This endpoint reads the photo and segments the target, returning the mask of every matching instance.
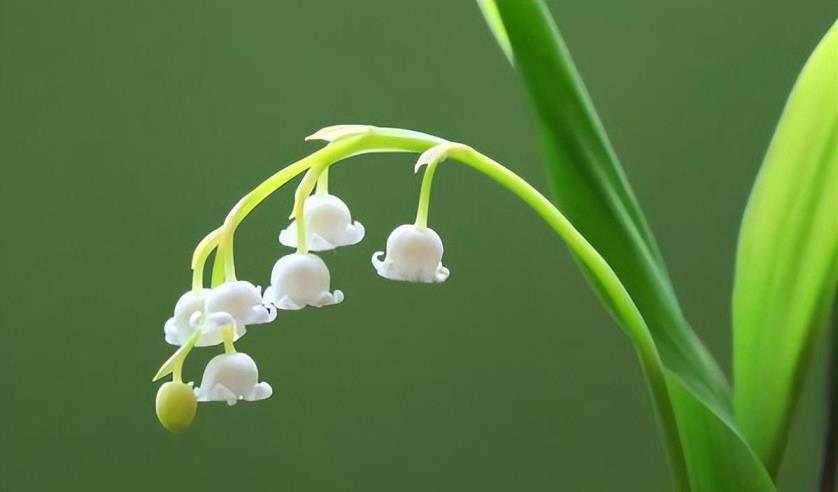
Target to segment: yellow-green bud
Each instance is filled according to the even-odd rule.
[[[181,382],[167,382],[160,387],[156,397],[156,412],[159,420],[164,427],[171,432],[176,433],[182,432],[189,428],[195,416],[197,407],[197,401],[191,386]]]

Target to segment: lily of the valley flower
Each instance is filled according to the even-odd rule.
[[[238,323],[246,325],[270,323],[276,318],[276,311],[266,306],[262,302],[261,289],[246,281],[235,281],[224,283],[210,290],[206,300],[206,312],[227,312]]]
[[[441,264],[444,249],[441,239],[437,233],[430,228],[417,226],[412,224],[405,224],[396,228],[389,236],[386,245],[386,256],[382,261],[380,257],[385,253],[380,251],[375,253],[372,257],[372,263],[379,275],[387,279],[412,282],[433,283],[443,282],[450,276],[450,271]]]
[[[235,340],[244,335],[248,324],[258,324],[271,322],[276,316],[276,311],[263,305],[259,288],[246,281],[236,281],[222,284],[212,289],[193,290],[183,294],[176,304],[173,317],[164,324],[165,340],[172,345],[184,345],[196,330],[201,333],[194,345],[198,346],[210,346],[222,343],[221,328],[230,325],[235,327]]]
[[[352,221],[349,207],[339,198],[330,194],[314,194],[305,199],[303,213],[306,229],[306,237],[307,246],[310,251],[320,251],[331,250],[341,246],[355,245],[363,239],[365,232],[363,225],[357,221]],[[297,221],[295,220],[279,234],[279,241],[284,245],[291,247],[297,247]]]
[[[253,401],[265,399],[271,396],[273,391],[271,386],[267,383],[258,381],[258,369],[254,360],[245,353],[236,352],[221,354],[210,360],[205,369],[200,387],[195,388],[194,393],[198,402],[219,401],[225,401],[229,405],[235,405],[239,400]]]
[[[271,285],[265,290],[264,303],[273,305],[280,309],[289,310],[301,309],[306,306],[320,307],[342,302],[344,297],[340,289],[330,293],[330,274],[328,268],[321,258],[313,254],[294,253],[282,257],[278,260],[273,268],[271,278]]]

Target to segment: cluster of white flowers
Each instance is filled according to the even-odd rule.
[[[280,257],[272,269],[269,286],[264,290],[247,281],[229,281],[210,289],[194,289],[182,295],[175,305],[174,314],[164,325],[165,340],[172,345],[209,346],[225,344],[225,353],[214,357],[206,366],[200,385],[194,388],[179,381],[165,384],[158,394],[158,414],[165,427],[176,431],[186,428],[194,415],[194,402],[223,401],[232,406],[240,401],[254,401],[270,397],[273,391],[268,383],[260,382],[257,365],[251,357],[232,348],[232,343],[245,335],[248,325],[270,323],[277,317],[277,310],[297,310],[308,306],[319,307],[341,303],[345,297],[340,290],[331,291],[331,277],[328,267],[318,255],[299,251]],[[444,282],[450,273],[442,264],[443,246],[438,233],[424,226],[407,224],[397,227],[390,235],[386,244],[386,252],[376,252],[372,257],[372,263],[379,276],[392,280],[429,283]],[[356,244],[363,239],[365,232],[362,223],[352,220],[349,208],[339,197],[325,193],[316,193],[306,198],[303,210],[307,251],[319,252]],[[297,248],[298,226],[295,219],[279,235],[279,241],[286,246]],[[185,401],[174,411],[174,398]],[[191,415],[182,408],[192,408]]]

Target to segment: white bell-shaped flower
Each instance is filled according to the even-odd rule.
[[[203,289],[196,291],[190,291],[182,295],[176,304],[174,311],[174,316],[167,321],[164,326],[165,341],[173,345],[184,345],[190,339],[194,332],[199,331],[200,333],[195,346],[207,346],[216,345],[222,342],[220,330],[224,326],[236,324],[232,316],[225,312],[206,313],[206,299],[209,289]],[[241,329],[236,331],[236,339],[244,334],[244,325]]]
[[[205,369],[200,386],[194,389],[198,402],[217,401],[225,401],[230,405],[235,405],[239,400],[254,401],[265,399],[272,395],[272,388],[267,382],[258,382],[258,369],[254,360],[248,354],[238,352],[219,355],[210,360]]]
[[[385,252],[376,252],[372,257],[372,263],[379,275],[392,280],[428,283],[444,282],[449,276],[450,271],[441,264],[444,249],[441,239],[437,233],[430,228],[417,226],[412,224],[405,224],[396,228],[389,236],[386,245],[386,255],[384,259],[380,258]]]
[[[308,249],[312,251],[322,251],[331,250],[341,246],[355,245],[363,239],[365,232],[363,225],[357,221],[353,222],[349,208],[340,198],[330,194],[314,194],[305,199],[303,213],[306,226],[306,240]],[[290,247],[297,247],[297,221],[295,220],[279,234],[279,242]]]
[[[310,253],[306,254],[294,253],[282,257],[278,260],[273,268],[271,276],[271,286],[265,290],[264,299],[265,304],[271,304],[280,309],[289,310],[296,310],[308,306],[320,307],[342,302],[344,297],[342,292],[338,290],[330,293],[330,274],[326,265],[320,257]]]
[[[246,281],[235,281],[221,284],[211,290],[206,297],[206,312],[225,312],[231,315],[238,324],[247,325],[268,323],[273,321],[276,317],[276,311],[270,307],[264,305],[262,301],[261,289]]]
[[[235,327],[235,341],[246,333],[246,325],[272,322],[276,316],[276,311],[263,305],[259,288],[246,281],[237,281],[222,284],[212,289],[193,290],[183,294],[176,304],[173,317],[164,324],[165,340],[172,345],[183,345],[189,340],[195,331],[201,332],[195,346],[210,346],[222,343],[221,328],[230,325]]]

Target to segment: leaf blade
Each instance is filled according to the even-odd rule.
[[[734,426],[728,382],[718,366],[693,332],[682,314],[657,247],[562,39],[543,3],[500,0],[481,0],[495,5],[499,19],[503,29],[495,25],[492,31],[505,33],[512,49],[515,67],[520,71],[535,107],[557,204],[613,267],[647,322],[655,343],[671,375],[666,381],[689,476],[689,488],[695,492],[711,492],[740,490],[766,492],[776,491],[770,475]],[[738,489],[728,484],[745,485]]]
[[[667,383],[673,400],[677,402],[674,406],[681,433],[692,489],[696,492],[774,492],[776,488],[768,472],[737,430],[733,423],[724,416],[713,411],[708,403],[701,401],[677,375],[669,371],[667,375]]]
[[[838,276],[838,99],[838,26],[836,22],[815,49],[795,84],[768,149],[744,214],[739,240],[733,298],[735,405],[737,422],[771,472],[775,474],[781,458],[790,420],[813,344],[821,331]]]
[[[570,54],[546,6],[540,1],[481,0],[483,4],[494,4],[503,27],[493,26],[493,32],[504,32],[511,46],[516,68],[521,74],[536,113],[546,162],[550,173],[554,201],[559,208],[605,258],[621,279],[649,325],[664,362],[707,400],[731,414],[729,383],[715,361],[697,337],[683,315],[659,250]]]

